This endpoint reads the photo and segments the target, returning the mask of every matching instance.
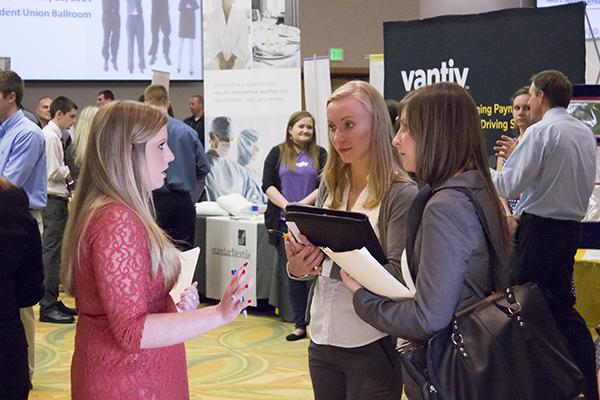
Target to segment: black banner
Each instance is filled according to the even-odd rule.
[[[454,81],[467,88],[477,103],[489,151],[499,135],[515,130],[510,97],[515,90],[528,83],[533,74],[546,69],[557,69],[566,74],[574,84],[585,82],[585,48],[584,21],[585,4],[583,2],[556,7],[511,9],[473,15],[445,16],[409,22],[384,22],[385,86],[385,99],[400,99],[409,91],[425,85],[442,81]]]

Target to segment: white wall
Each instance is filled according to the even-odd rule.
[[[592,40],[586,40],[586,84],[595,84],[599,83],[597,78],[600,71],[600,61],[597,54]],[[600,38],[595,41],[600,52]]]

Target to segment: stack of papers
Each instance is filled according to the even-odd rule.
[[[402,275],[408,287],[405,286],[395,278],[371,255],[369,251],[365,248],[343,252],[335,252],[324,246],[322,249],[326,255],[334,261],[337,265],[360,283],[363,287],[376,294],[395,300],[409,298],[413,298],[415,294],[415,287],[409,271],[405,252],[402,258]]]
[[[180,301],[181,295],[185,289],[191,286],[198,259],[200,252],[200,248],[196,247],[187,251],[179,253],[181,268],[179,279],[171,291],[170,294],[176,304]]]

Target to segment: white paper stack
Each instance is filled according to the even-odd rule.
[[[407,287],[397,280],[373,257],[367,249],[363,247],[359,250],[355,250],[343,252],[335,252],[327,248],[322,248],[326,255],[330,258],[346,272],[360,283],[363,287],[376,294],[395,300],[406,298],[413,298],[415,293],[415,288],[406,263],[406,257],[404,253],[402,259],[403,264],[402,269],[403,276],[408,286]]]
[[[176,304],[180,301],[181,295],[185,289],[191,286],[193,277],[196,267],[198,258],[200,253],[200,247],[196,247],[187,251],[179,253],[181,268],[180,274],[177,282],[170,292],[170,294]]]

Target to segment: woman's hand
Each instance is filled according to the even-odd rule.
[[[185,312],[192,311],[197,309],[199,304],[199,296],[197,288],[197,282],[193,282],[193,284],[184,290],[181,296],[179,301],[176,306],[180,312]]]
[[[251,300],[245,300],[244,296],[253,284],[252,279],[246,283],[244,281],[247,275],[247,267],[248,263],[246,262],[238,270],[231,280],[225,291],[221,300],[216,306],[217,310],[221,315],[225,321],[227,323],[237,318],[241,311],[251,303]]]
[[[341,270],[340,273],[342,280],[352,295],[359,289],[364,287],[361,284],[349,275],[343,270]]]
[[[325,256],[319,247],[314,246],[303,234],[299,238],[300,242],[295,241],[292,235],[290,235],[284,240],[289,272],[296,277],[301,277],[307,275],[320,275],[322,269],[321,264]]]

